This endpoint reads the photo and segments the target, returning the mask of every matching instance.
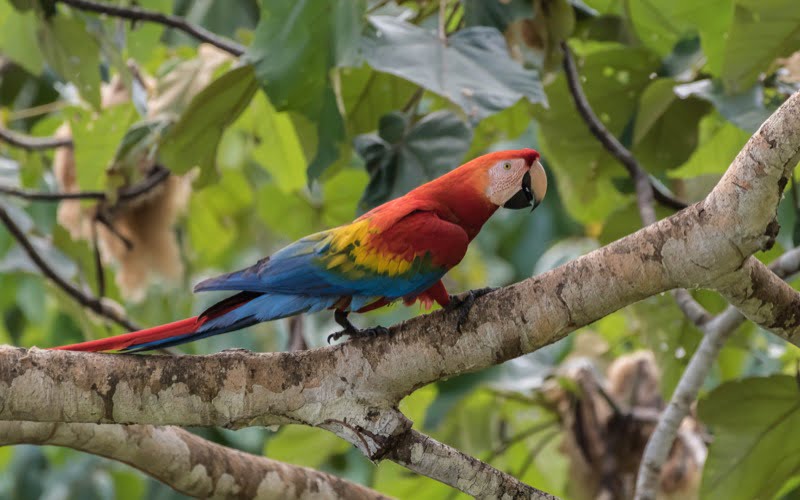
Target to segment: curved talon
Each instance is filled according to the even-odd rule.
[[[494,287],[486,287],[478,289],[471,290],[463,294],[449,296],[451,300],[449,308],[447,309],[452,310],[458,309],[458,318],[456,326],[457,332],[462,333],[462,327],[466,321],[476,299],[494,291],[498,288]]]
[[[369,337],[373,337],[381,335],[386,335],[391,332],[388,328],[379,325],[379,326],[372,327],[359,330],[354,328],[351,330],[347,329],[331,334],[327,337],[328,345],[331,341],[335,341],[344,336],[349,336],[350,338]]]

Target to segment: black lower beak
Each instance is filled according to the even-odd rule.
[[[533,199],[534,199],[531,187],[531,179],[530,172],[526,172],[523,177],[521,189],[503,205],[504,208],[515,209],[520,209],[532,206],[535,208],[536,204],[532,204]]]

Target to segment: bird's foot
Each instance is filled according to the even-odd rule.
[[[466,321],[476,299],[481,297],[496,290],[496,287],[486,287],[484,288],[476,289],[456,295],[451,295],[449,304],[446,310],[458,310],[457,331],[461,334],[461,328]]]
[[[369,327],[371,328],[358,329],[354,328],[350,329],[347,328],[329,335],[327,339],[328,344],[339,339],[344,336],[349,336],[350,338],[369,337],[373,337],[381,335],[386,335],[390,333],[388,328],[381,326]]]

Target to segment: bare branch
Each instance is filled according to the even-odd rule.
[[[142,425],[44,423],[18,421],[0,422],[0,445],[29,444],[62,446],[102,456],[128,464],[161,481],[182,493],[200,498],[275,498],[298,499],[309,498],[308,492],[315,492],[319,498],[344,499],[382,499],[389,498],[377,492],[330,474],[303,467],[291,465],[224,447],[206,440],[177,427],[158,427]]]
[[[691,405],[695,400],[723,345],[746,319],[732,304],[726,310],[704,324],[702,328],[705,335],[684,372],[646,447],[637,477],[636,496],[637,500],[652,500],[656,498],[661,470],[669,454],[681,423],[689,413]],[[774,277],[785,279],[800,271],[800,248],[796,248],[785,253],[770,265]],[[743,288],[752,290],[765,284],[755,284],[752,280],[741,284]],[[774,280],[770,279],[767,287],[774,285]],[[751,257],[748,262],[759,262]]]
[[[105,191],[98,191],[58,192],[43,192],[21,189],[0,185],[0,194],[2,194],[31,201],[58,202],[65,200],[73,200],[77,199],[107,201],[108,197]],[[162,166],[156,165],[151,170],[150,174],[142,181],[133,185],[120,189],[117,196],[119,201],[129,201],[147,193],[154,189],[168,178],[170,174],[169,170]]]
[[[525,498],[547,500],[556,500],[554,496],[520,482],[512,476],[419,432],[411,430],[398,439],[393,450],[387,457],[411,470],[448,484],[476,498]]]
[[[36,137],[27,135],[12,131],[6,128],[0,127],[0,141],[5,142],[13,146],[31,151],[36,150],[40,150],[53,149],[61,147],[73,147],[73,142],[70,138],[52,137]]]
[[[9,232],[23,249],[37,268],[51,281],[81,305],[131,331],[138,330],[138,326],[126,317],[107,305],[101,300],[81,290],[58,274],[44,259],[33,246],[23,231],[16,224],[0,204],[0,221],[5,225]]]
[[[198,25],[189,22],[178,16],[163,14],[133,6],[125,7],[87,0],[56,0],[56,1],[77,9],[135,21],[146,21],[164,25],[181,31],[199,40],[215,46],[237,57],[243,55],[246,50],[244,46],[213,33]]]
[[[657,220],[652,206],[654,199],[664,206],[678,210],[685,208],[687,204],[677,199],[657,185],[651,182],[649,175],[641,166],[631,152],[620,143],[605,127],[593,111],[583,91],[572,54],[565,40],[561,44],[564,55],[563,66],[569,89],[579,113],[589,127],[590,131],[617,160],[625,167],[634,182],[637,196],[637,202],[644,224],[650,224]]]

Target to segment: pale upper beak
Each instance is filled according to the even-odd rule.
[[[522,179],[521,189],[503,205],[505,208],[514,209],[526,208],[531,205],[533,211],[541,202],[546,194],[547,186],[547,178],[541,163],[537,160],[531,166],[528,172],[525,173]]]

